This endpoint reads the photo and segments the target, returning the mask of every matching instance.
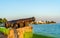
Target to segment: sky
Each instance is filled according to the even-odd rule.
[[[10,20],[14,19],[19,18],[32,17],[33,16],[37,18],[37,20],[42,20],[40,19],[45,20],[53,20],[58,22],[59,24],[60,20],[60,0],[0,0],[0,18],[8,18],[6,19]]]

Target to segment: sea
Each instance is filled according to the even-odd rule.
[[[33,29],[33,33],[42,35],[47,36],[54,36],[56,38],[60,38],[60,23],[56,23],[58,24],[34,24],[32,25]]]

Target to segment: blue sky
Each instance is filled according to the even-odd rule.
[[[49,18],[57,21],[58,22],[59,22],[60,16],[60,0],[0,0],[0,18],[5,18],[3,17],[10,19],[20,18],[25,17],[30,17],[35,16],[36,18],[40,18],[41,17],[45,20],[50,19]],[[46,18],[47,18],[47,19],[46,19]]]

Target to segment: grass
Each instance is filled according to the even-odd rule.
[[[9,29],[2,27],[0,27],[0,32],[1,32],[7,35],[9,34]]]
[[[33,37],[31,38],[55,38],[53,37],[41,35],[33,34]]]
[[[24,38],[32,38],[33,37],[33,33],[29,32],[25,32],[24,34]]]
[[[47,36],[35,34],[28,32],[27,31],[24,35],[24,38],[54,38],[56,37]]]

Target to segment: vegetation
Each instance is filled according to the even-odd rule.
[[[33,37],[33,33],[29,32],[25,32],[24,34],[24,38],[32,38]]]
[[[7,19],[5,18],[4,17],[2,21],[4,22],[7,22]]]
[[[34,33],[32,38],[56,38],[54,37],[46,36],[35,34]]]
[[[6,18],[2,18],[4,19],[0,18],[0,23],[4,23],[8,20]]]
[[[46,24],[56,23],[57,22],[51,21],[46,21]]]
[[[0,27],[0,32],[5,34],[6,35],[10,34],[9,33],[9,29],[8,29],[4,27]]]
[[[35,34],[28,32],[27,32],[24,34],[24,38],[55,38],[51,36],[47,36]]]
[[[2,23],[3,22],[1,17],[0,19],[0,23]]]

